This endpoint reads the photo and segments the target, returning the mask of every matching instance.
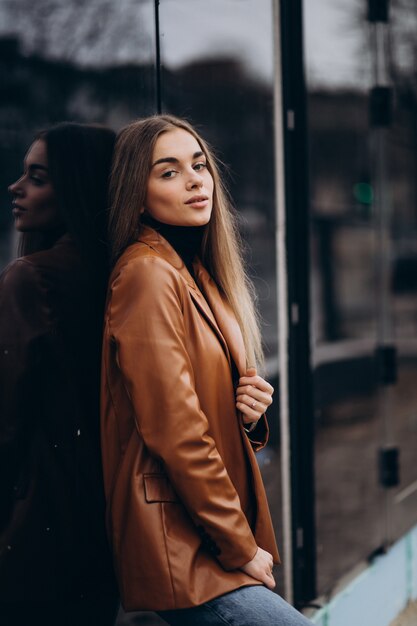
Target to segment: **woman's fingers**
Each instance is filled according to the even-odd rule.
[[[237,409],[242,413],[244,423],[248,423],[257,422],[266,410],[265,406],[259,403],[253,402],[254,406],[249,406],[246,404],[237,400],[236,405]]]
[[[246,376],[240,377],[239,382],[239,386],[249,385],[267,393],[272,395],[275,389],[266,381],[260,376],[256,375],[257,376]]]
[[[270,589],[275,588],[275,581],[272,573],[273,563],[272,555],[266,551],[258,547],[257,552],[252,560],[240,568],[246,573],[264,584]]]
[[[236,390],[236,396],[242,398],[241,401],[246,403],[250,405],[255,401],[263,404],[268,407],[272,402],[272,397],[270,394],[266,393],[248,385],[244,386],[239,386]]]
[[[256,370],[252,368],[247,371],[248,375],[240,378],[238,387],[236,391],[236,407],[243,415],[243,420],[245,424],[252,423],[256,423],[272,402],[273,387],[262,378],[256,374]]]
[[[264,582],[265,586],[272,590],[275,588],[276,584],[275,580],[271,572],[270,572],[266,574]]]

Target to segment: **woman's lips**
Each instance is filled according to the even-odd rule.
[[[14,217],[17,217],[22,214],[27,210],[25,209],[19,205],[13,203],[12,206],[12,213]]]
[[[200,196],[195,196],[188,200],[185,204],[186,204],[195,208],[204,208],[208,205],[209,201],[209,197],[202,195],[198,195]]]

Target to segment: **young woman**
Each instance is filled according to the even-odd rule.
[[[25,156],[22,176],[10,186],[15,227],[20,234],[20,257],[5,268],[0,279],[0,623],[10,626],[31,624],[76,626],[96,624],[110,626],[115,619],[116,594],[105,530],[99,437],[99,376],[103,310],[108,272],[106,237],[106,197],[115,133],[103,127],[64,123],[38,134]]]
[[[243,269],[236,230],[213,156],[204,141],[188,123],[171,116],[156,116],[136,122],[123,129],[117,140],[111,180],[110,243],[116,263],[111,276],[105,322],[102,377],[102,444],[108,523],[123,606],[128,610],[156,610],[168,623],[182,626],[238,624],[242,626],[281,624],[301,625],[310,623],[274,593],[273,564],[279,561],[265,493],[254,453],[266,443],[267,427],[263,414],[272,401],[273,388],[252,367],[262,360],[260,336],[250,288]]]

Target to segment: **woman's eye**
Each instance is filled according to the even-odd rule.
[[[39,178],[36,176],[30,176],[30,180],[37,186],[41,186],[46,183],[45,182],[43,179]]]
[[[173,178],[176,173],[176,171],[174,170],[171,170],[167,171],[162,174],[162,178],[169,179],[169,178]]]
[[[205,168],[206,167],[206,163],[202,162],[199,162],[194,165],[194,169],[197,171],[199,171]]]

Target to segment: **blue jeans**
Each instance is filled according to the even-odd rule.
[[[197,607],[158,612],[159,616],[172,626],[311,626],[311,622],[276,594],[263,586],[255,586],[243,587],[209,601]]]

